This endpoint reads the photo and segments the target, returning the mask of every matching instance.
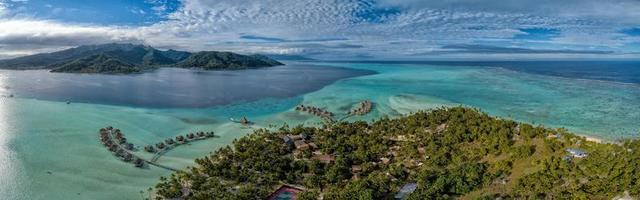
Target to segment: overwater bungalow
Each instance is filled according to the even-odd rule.
[[[115,139],[121,140],[120,139],[124,138],[124,135],[120,132],[116,132],[115,135]]]
[[[214,137],[215,135],[216,134],[212,131],[211,131],[207,133],[206,137]]]
[[[156,148],[160,149],[164,149],[165,148],[165,144],[162,142],[156,144]]]
[[[165,142],[167,145],[171,145],[175,144],[175,141],[173,139],[169,138],[170,139],[166,139]]]
[[[189,133],[188,135],[187,133],[187,138],[190,139],[190,140],[195,138],[195,135],[193,133]]]
[[[133,160],[133,155],[129,153],[127,153],[122,157],[125,162],[129,162]]]
[[[112,140],[109,139],[111,138],[103,137],[102,136],[101,141],[105,146],[108,146],[108,144],[112,144]]]
[[[114,152],[116,152],[118,150],[118,146],[116,145],[112,145],[108,147],[109,151]]]
[[[203,138],[205,137],[205,133],[203,132],[198,132],[197,135],[198,137]]]
[[[152,153],[155,152],[155,148],[151,145],[147,145],[144,147],[145,151]]]
[[[181,142],[179,143],[184,143],[185,141],[185,137],[181,135],[177,136],[176,137],[176,141]]]
[[[116,152],[116,155],[122,157],[127,153],[122,149],[118,149]]]
[[[372,110],[373,106],[373,104],[372,102],[368,100],[364,100],[358,104],[358,108],[355,109],[347,112],[348,115],[364,115],[368,113]]]
[[[140,168],[144,166],[144,161],[142,159],[138,158],[137,157],[134,161],[134,163],[135,167],[139,167]]]
[[[127,150],[133,150],[134,149],[134,145],[131,143],[126,143],[125,145],[124,143],[124,148]]]

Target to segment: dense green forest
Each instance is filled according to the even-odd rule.
[[[456,107],[436,109],[394,119],[385,118],[372,122],[343,122],[321,127],[283,127],[276,131],[260,130],[234,141],[232,145],[217,150],[209,156],[195,160],[198,165],[162,178],[155,188],[159,199],[181,197],[188,199],[264,199],[280,185],[285,184],[297,185],[305,188],[298,199],[316,199],[321,196],[325,199],[392,199],[402,186],[408,183],[417,183],[417,188],[405,198],[410,199],[608,199],[625,194],[638,197],[640,190],[640,142],[632,140],[615,143],[600,143],[592,142],[561,129],[553,129],[492,117],[475,109]],[[312,147],[294,148],[282,139],[286,136],[299,136]],[[579,149],[585,153],[581,156],[572,156],[567,149]],[[329,163],[321,158],[333,157]]]
[[[133,73],[163,67],[196,68],[208,70],[228,70],[275,66],[284,64],[265,56],[259,55],[243,55],[229,52],[206,51],[194,53],[182,51],[170,50],[162,51],[149,46],[132,44],[123,44],[111,43],[113,44],[86,45],[55,52],[38,54],[4,60],[0,60],[0,69],[49,69],[53,72],[76,73]]]

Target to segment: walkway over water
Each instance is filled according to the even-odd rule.
[[[115,129],[110,126],[100,129],[99,132],[100,138],[104,146],[116,156],[125,162],[132,162],[136,167],[143,168],[144,163],[171,171],[178,171],[177,169],[157,163],[158,159],[169,151],[181,145],[201,140],[203,140],[215,137],[214,132],[204,132],[190,133],[183,136],[181,135],[176,137],[177,142],[170,138],[167,139],[163,142],[158,143],[154,146],[150,145],[145,146],[144,150],[150,153],[154,153],[153,157],[149,160],[136,155],[134,151],[138,151],[132,143],[128,143],[123,133],[119,129]]]

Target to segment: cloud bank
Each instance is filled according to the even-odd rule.
[[[158,12],[145,15],[162,15],[162,20],[150,24],[126,25],[77,22],[69,19],[39,18],[21,12],[20,2],[0,0],[0,57],[50,51],[79,45],[113,42],[143,43],[157,47],[187,50],[213,50],[234,51],[242,53],[297,54],[323,59],[358,59],[362,58],[385,59],[417,59],[476,58],[491,55],[518,54],[526,58],[577,57],[634,58],[640,50],[640,35],[637,30],[640,24],[640,2],[635,0],[621,0],[603,1],[597,0],[541,1],[509,0],[498,3],[491,1],[458,0],[452,1],[388,0],[338,0],[334,1],[320,0],[184,0],[174,9],[168,9],[173,2],[154,0],[150,9]]]

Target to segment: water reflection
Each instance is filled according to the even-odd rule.
[[[14,136],[14,129],[12,126],[13,121],[11,117],[13,112],[8,98],[0,97],[0,198],[5,199],[20,199],[20,197],[15,195],[22,195],[17,192],[20,184],[17,180],[20,173],[20,162],[16,154],[11,147],[11,141]],[[4,76],[0,76],[0,85],[1,87],[6,80]]]
[[[372,73],[368,71],[294,64],[276,67],[237,71],[196,71],[181,69],[165,68],[147,73],[131,75],[99,75],[50,73],[46,71],[14,71],[0,70],[0,75],[4,76],[6,80],[4,87],[9,89],[0,90],[0,95],[8,96],[13,93],[17,97],[31,98],[60,101],[83,102],[146,107],[178,107],[182,108],[209,107],[234,103],[253,101],[268,98],[286,98],[317,90],[337,80]]]

